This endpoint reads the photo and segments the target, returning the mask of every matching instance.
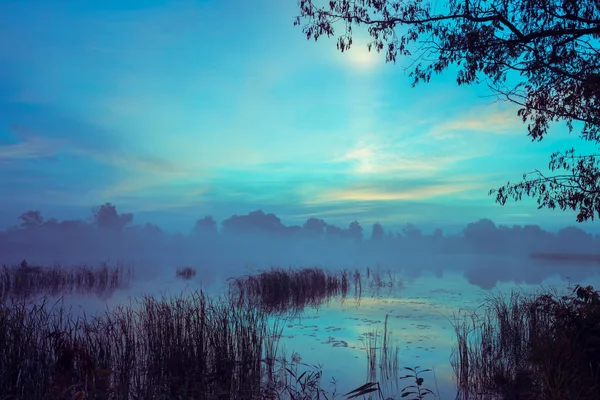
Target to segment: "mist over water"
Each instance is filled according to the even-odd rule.
[[[135,225],[133,214],[119,214],[114,206],[106,204],[97,209],[92,221],[44,219],[38,211],[30,211],[20,216],[20,226],[0,231],[0,263],[15,264],[25,259],[31,265],[95,265],[101,262],[131,264],[135,270],[136,278],[144,280],[156,278],[166,270],[187,266],[193,267],[205,285],[245,273],[251,267],[256,268],[318,265],[324,268],[338,269],[369,266],[402,271],[407,277],[417,277],[428,271],[440,276],[445,272],[454,271],[462,273],[470,283],[485,289],[493,288],[498,282],[539,284],[546,278],[562,271],[561,263],[550,260],[530,259],[530,255],[538,253],[600,254],[600,236],[594,236],[576,227],[567,227],[557,232],[548,232],[534,225],[508,227],[495,225],[491,220],[484,219],[467,224],[459,235],[445,235],[440,228],[427,235],[411,223],[399,232],[388,231],[379,224],[363,228],[356,220],[345,227],[338,227],[318,218],[309,218],[303,226],[285,226],[276,215],[257,210],[246,215],[235,215],[223,221],[220,226],[209,216],[192,223],[189,233],[167,234],[154,224]],[[573,283],[591,275],[598,261],[570,267],[568,275]]]

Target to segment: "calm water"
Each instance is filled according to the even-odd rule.
[[[403,267],[392,268],[395,279],[404,282],[402,286],[391,291],[385,288],[374,294],[366,290],[359,304],[350,296],[343,302],[336,298],[317,309],[308,309],[299,316],[282,321],[284,327],[280,348],[288,357],[297,352],[303,363],[321,366],[323,372],[322,387],[332,392],[335,388],[329,382],[335,379],[337,394],[343,394],[367,382],[367,357],[364,347],[364,336],[377,329],[382,330],[386,315],[389,315],[388,329],[392,334],[392,342],[399,345],[399,366],[434,368],[436,377],[430,372],[423,375],[426,386],[439,393],[441,399],[455,399],[453,373],[449,360],[456,339],[451,322],[453,314],[460,309],[475,309],[488,294],[500,292],[507,293],[516,288],[531,292],[551,285],[565,291],[569,283],[566,277],[571,277],[571,283],[590,284],[600,288],[600,271],[597,267],[566,264],[541,270],[526,260],[503,260],[499,262],[497,257],[488,259],[463,257],[459,261],[470,265],[471,271],[447,270],[442,273],[424,272],[419,276]],[[127,290],[118,290],[108,298],[64,296],[64,304],[71,307],[74,314],[84,310],[87,315],[96,314],[116,305],[127,303],[140,294],[176,295],[201,288],[212,295],[222,293],[226,286],[224,280],[203,282],[201,272],[192,280],[184,281],[175,277],[175,268],[166,268],[157,275],[135,279]],[[501,278],[505,281],[488,290],[470,283],[467,277],[478,275],[483,287],[489,287],[489,282]],[[506,268],[519,276],[528,276],[528,283],[510,281],[506,275]],[[394,395],[394,383],[386,383],[386,395]],[[456,265],[457,259],[442,261],[446,261]],[[400,388],[410,382],[402,380]],[[418,260],[411,260],[412,265],[418,265]]]

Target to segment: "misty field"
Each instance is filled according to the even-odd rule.
[[[454,395],[441,386],[448,383],[442,368],[425,356],[434,352],[421,347],[420,354],[407,357],[405,343],[425,340],[426,320],[417,325],[420,333],[414,338],[398,324],[410,317],[404,313],[424,302],[410,295],[425,289],[405,282],[389,270],[342,270],[334,272],[318,268],[291,269],[274,268],[229,279],[222,293],[214,296],[198,288],[178,295],[143,294],[95,315],[78,312],[56,297],[60,290],[73,291],[72,282],[84,282],[81,288],[92,288],[91,282],[105,282],[100,286],[122,286],[123,282],[114,277],[131,276],[121,269],[111,269],[104,265],[97,269],[45,269],[24,264],[5,268],[4,293],[12,287],[21,288],[0,301],[0,391],[5,399],[250,399],[412,398],[512,399],[597,399],[600,373],[598,346],[600,339],[599,295],[590,287],[577,287],[567,295],[549,291],[535,294],[488,295],[478,311],[456,311],[454,320],[438,318],[451,329],[454,352],[449,364],[455,383]],[[333,350],[319,352],[321,359],[314,363],[303,360],[307,340],[318,340]],[[338,382],[323,375],[328,363],[332,363],[338,357],[351,377]],[[344,324],[336,321],[342,314],[353,323],[359,338],[354,341],[335,337]],[[349,350],[363,355],[351,361]],[[293,343],[304,350],[287,352]],[[329,338],[314,333],[321,328]],[[24,289],[33,291],[30,296],[23,296]],[[326,327],[317,327],[319,319]]]

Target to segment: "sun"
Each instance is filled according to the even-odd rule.
[[[353,69],[361,71],[368,71],[372,70],[376,67],[381,64],[381,55],[374,51],[369,51],[367,47],[363,45],[358,46],[354,46],[343,54],[346,59],[348,63]]]

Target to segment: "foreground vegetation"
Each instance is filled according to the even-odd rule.
[[[590,400],[600,398],[600,294],[590,286],[586,287],[576,286],[571,295],[559,295],[555,289],[533,295],[514,291],[508,298],[501,296],[492,296],[486,302],[482,312],[456,318],[455,325],[458,343],[453,362],[459,388],[464,399],[567,399]]]
[[[305,365],[297,352],[288,357],[278,346],[287,312],[297,313],[308,306],[316,307],[336,295],[344,299],[352,289],[359,299],[364,285],[383,287],[396,284],[393,277],[383,280],[370,269],[362,277],[359,271],[334,274],[318,268],[299,270],[270,269],[255,275],[230,280],[230,290],[224,295],[211,298],[201,291],[175,297],[144,297],[95,317],[75,316],[60,303],[32,302],[25,296],[3,296],[0,303],[0,399],[274,399],[285,398],[294,399],[335,398],[336,392],[322,390],[320,365]],[[515,291],[508,297],[490,296],[479,311],[456,315],[454,326],[458,339],[453,361],[460,396],[465,399],[600,399],[600,295],[590,287],[576,286],[572,294],[558,295],[554,290],[531,295]],[[381,331],[376,329],[364,336],[363,341],[367,364],[367,383],[345,394],[346,398],[383,397],[383,393],[399,393],[404,399],[440,397],[424,381],[422,374],[430,371],[399,366],[399,348],[388,328],[387,315]],[[38,269],[22,265],[19,274],[41,276]],[[40,283],[20,287],[38,291],[48,287]],[[104,266],[96,273],[107,274]],[[79,276],[71,271],[64,276]]]
[[[277,340],[277,327],[269,325],[265,314],[249,304],[232,303],[223,298],[211,299],[201,292],[196,292],[188,296],[157,299],[145,296],[136,304],[119,307],[95,318],[82,317],[75,319],[60,305],[53,307],[47,304],[29,305],[25,301],[2,303],[0,310],[0,390],[4,398],[27,399],[121,398],[138,399],[246,399],[261,398],[277,389],[277,375],[274,371]]]

